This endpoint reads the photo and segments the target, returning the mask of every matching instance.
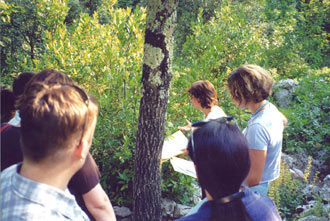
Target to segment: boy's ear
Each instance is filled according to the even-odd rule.
[[[74,154],[78,159],[83,160],[86,158],[86,154],[84,142],[80,142],[76,147],[74,151]]]

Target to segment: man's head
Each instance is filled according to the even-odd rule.
[[[269,73],[264,69],[256,65],[243,65],[231,72],[227,80],[228,87],[231,97],[231,99],[235,105],[239,106],[242,104],[246,105],[247,103],[252,102],[256,103],[260,102],[264,100],[271,94],[272,90],[273,81]]]
[[[96,101],[88,96],[82,89],[75,85],[70,78],[59,72],[53,70],[51,71],[42,71],[33,78],[26,87],[25,92],[19,101],[19,108],[21,119],[21,133],[22,149],[24,158],[34,162],[40,162],[50,157],[56,161],[60,161],[62,156],[69,150],[78,146],[83,143],[90,146],[95,126],[98,109]],[[54,77],[52,81],[39,82],[37,79],[45,75]],[[60,76],[56,82],[56,76]]]
[[[30,83],[37,82],[42,82],[46,84],[56,84],[56,83],[73,85],[76,84],[71,78],[61,72],[51,69],[47,69],[40,72],[34,76]]]
[[[202,108],[212,108],[210,107],[218,104],[217,98],[217,94],[215,89],[212,83],[206,80],[202,80],[193,83],[188,90],[188,91],[193,97],[197,99],[200,104]]]
[[[25,87],[27,84],[33,77],[36,73],[34,72],[23,72],[17,76],[14,80],[13,85],[13,92],[15,96],[16,99],[21,95],[23,94]]]
[[[9,121],[15,114],[15,105],[14,107],[15,102],[15,98],[13,93],[11,90],[4,87],[1,87],[1,123],[4,123]]]

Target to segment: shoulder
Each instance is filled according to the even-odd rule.
[[[219,118],[224,117],[226,116],[225,112],[218,106],[214,106],[213,105],[212,110],[208,115],[206,118],[208,120],[215,119]]]
[[[10,178],[9,180],[8,178],[13,176],[16,172],[17,170],[17,164],[15,164],[7,168],[1,172],[1,190],[4,185],[5,184],[10,182]]]
[[[29,202],[28,204],[20,203],[15,204],[13,207],[9,208],[9,210],[6,209],[2,210],[2,214],[1,216],[2,220],[12,220],[23,221],[29,220],[34,221],[40,221],[45,220],[50,221],[65,220],[69,217],[64,216],[60,213],[55,210],[50,210],[50,209],[36,203],[33,203]]]
[[[252,220],[272,220],[276,221],[277,220],[281,220],[277,209],[275,205],[272,200],[268,197],[267,196],[263,196],[257,193],[255,193],[248,188],[244,189],[245,195],[242,199],[246,209]]]

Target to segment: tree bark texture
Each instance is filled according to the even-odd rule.
[[[160,162],[165,130],[165,120],[167,109],[169,88],[172,75],[172,66],[173,46],[174,38],[173,34],[176,21],[176,9],[178,4],[178,0],[147,0],[147,16],[145,37],[144,50],[144,59],[142,81],[142,97],[140,103],[137,137],[136,138],[136,148],[134,170],[133,199],[133,216],[134,220],[161,220],[162,216],[161,207],[161,180],[160,173],[161,167]]]

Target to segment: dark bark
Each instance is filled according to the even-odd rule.
[[[149,0],[147,3],[147,20],[145,36],[144,59],[142,82],[142,97],[140,103],[140,107],[136,145],[135,163],[134,168],[133,203],[134,220],[161,220],[162,216],[161,211],[161,192],[160,161],[165,129],[165,122],[168,100],[168,94],[172,73],[171,64],[173,49],[173,32],[176,19],[176,14],[177,0]]]

